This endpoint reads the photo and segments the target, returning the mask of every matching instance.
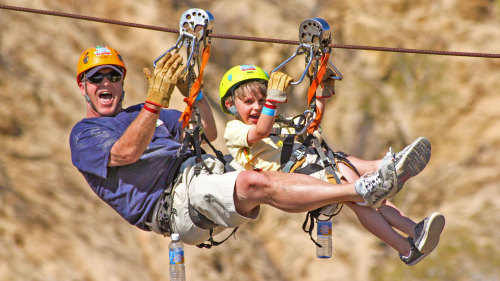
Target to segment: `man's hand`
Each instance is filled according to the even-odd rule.
[[[171,95],[180,76],[183,70],[182,57],[178,54],[167,53],[158,63],[152,76],[149,68],[144,68],[143,71],[149,83],[148,93],[147,95],[146,102],[163,107],[168,107]]]
[[[272,102],[283,103],[287,103],[287,89],[291,81],[293,81],[293,78],[282,72],[274,72],[270,74],[270,78],[268,82],[267,99]]]

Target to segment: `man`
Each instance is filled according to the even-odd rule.
[[[203,168],[198,175],[193,167],[193,158],[186,159],[174,178],[169,172],[176,168],[177,150],[181,145],[184,135],[179,119],[181,112],[167,108],[175,85],[187,97],[186,84],[182,59],[179,55],[169,53],[159,61],[153,75],[145,68],[145,74],[150,84],[145,103],[124,109],[122,103],[124,95],[123,84],[127,69],[119,53],[109,46],[96,46],[85,51],[78,61],[77,80],[81,93],[87,100],[87,116],[76,124],[71,133],[70,142],[73,163],[83,175],[96,194],[130,223],[144,230],[150,230],[167,235],[174,232],[179,233],[182,241],[188,244],[199,244],[210,238],[212,234],[227,228],[233,228],[257,217],[260,204],[267,204],[288,212],[305,212],[330,204],[348,201],[363,202],[369,206],[380,206],[388,196],[399,192],[393,160],[389,161],[378,171],[351,184],[335,185],[304,175],[265,171],[238,171],[224,173],[224,165],[212,157],[205,155]],[[209,104],[200,91],[194,105],[199,109],[202,124],[208,140],[213,141],[217,138],[215,123]],[[172,195],[165,198],[161,194],[169,185],[173,186]],[[283,83],[277,83],[276,91],[284,91]],[[165,216],[160,211],[168,209],[165,225]],[[185,158],[193,155],[189,150]]]

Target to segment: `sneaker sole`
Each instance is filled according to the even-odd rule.
[[[424,253],[429,253],[434,250],[439,242],[439,238],[445,224],[445,219],[443,215],[439,213],[433,213],[429,218],[425,231],[426,235],[422,239],[417,247],[420,252],[426,254]]]
[[[426,166],[430,159],[430,155],[431,147],[430,141],[424,137],[420,137],[415,141],[411,144],[407,151],[402,157],[396,166],[396,170],[398,174],[406,170],[409,171],[411,176],[415,176],[423,170]],[[409,169],[403,169],[407,167]]]
[[[410,146],[395,166],[398,183],[398,191],[402,188],[403,184],[411,177],[413,177],[420,173],[426,166],[430,160],[431,152],[431,145],[429,140],[424,137],[420,137],[410,145]]]

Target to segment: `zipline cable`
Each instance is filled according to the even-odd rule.
[[[160,31],[174,33],[179,33],[178,29],[155,26],[108,19],[60,12],[21,7],[0,4],[0,9],[10,10],[47,15],[63,17],[91,21],[138,28]],[[350,49],[361,50],[380,51],[391,52],[410,53],[436,55],[460,56],[469,57],[500,58],[500,54],[490,53],[465,52],[430,50],[400,48],[382,47],[357,45],[331,44],[330,43],[329,47],[341,49]],[[299,45],[299,41],[256,37],[221,34],[211,34],[207,36],[214,38],[237,40],[284,44],[295,45]]]

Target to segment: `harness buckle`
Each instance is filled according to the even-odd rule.
[[[305,157],[306,153],[305,148],[304,150],[299,148],[300,149],[295,150],[293,154],[294,158],[295,156],[296,161],[298,161]]]
[[[173,215],[172,202],[173,200],[171,194],[168,192],[164,191],[159,198],[155,204],[155,206],[152,211],[151,218],[147,220],[145,224],[149,227],[150,230],[156,233],[166,236],[170,236],[171,232],[170,224],[172,213]]]

